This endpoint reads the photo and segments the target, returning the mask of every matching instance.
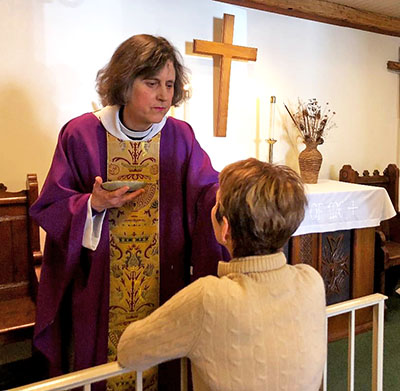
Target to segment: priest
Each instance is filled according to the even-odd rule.
[[[198,143],[189,124],[167,116],[170,106],[179,104],[184,98],[184,86],[188,78],[178,52],[165,38],[148,35],[135,35],[124,42],[117,48],[109,63],[97,74],[97,90],[104,106],[101,110],[74,118],[62,128],[50,170],[38,200],[31,208],[31,215],[47,233],[38,296],[34,344],[49,362],[51,376],[96,365],[115,360],[118,340],[127,325],[145,317],[191,281],[209,274],[216,274],[218,261],[230,257],[215,240],[209,216],[215,200],[218,178],[208,156]],[[145,388],[151,390],[179,390],[179,376],[176,362],[173,369],[161,367],[150,370],[144,377]],[[108,380],[106,389],[131,390],[135,379],[130,374]],[[124,182],[139,182],[143,188],[130,193]],[[104,188],[104,181],[122,183],[121,188],[111,191]]]

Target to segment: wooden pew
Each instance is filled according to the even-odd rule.
[[[39,227],[29,218],[29,208],[38,196],[38,186],[36,174],[27,174],[26,189],[18,192],[8,192],[6,186],[0,182],[0,346],[32,338],[35,319],[35,301],[38,283],[35,270],[42,262],[42,254],[40,250]]]

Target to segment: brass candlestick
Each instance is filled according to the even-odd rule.
[[[277,140],[271,138],[266,140],[268,142],[269,146],[269,154],[268,161],[269,163],[273,163],[273,147]]]

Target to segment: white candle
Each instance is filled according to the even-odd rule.
[[[275,96],[271,96],[270,101],[270,109],[269,128],[269,139],[274,139],[274,131],[275,113],[275,108],[276,98]]]

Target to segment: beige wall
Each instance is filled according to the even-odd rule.
[[[343,163],[351,163],[357,170],[383,168],[390,162],[398,163],[399,91],[399,76],[386,70],[386,60],[397,60],[400,39],[392,37],[251,10],[208,0],[112,0],[1,0],[0,5],[0,149],[0,181],[6,183],[12,192],[24,187],[26,172],[36,172],[42,185],[50,164],[58,133],[62,125],[71,118],[92,109],[92,102],[98,103],[94,87],[96,71],[105,64],[118,44],[131,35],[144,32],[165,36],[183,53],[186,65],[191,69],[193,97],[186,109],[186,117],[193,127],[201,144],[209,153],[216,168],[220,169],[227,163],[250,156],[266,159],[266,145],[257,143],[258,134],[265,138],[269,95],[276,95],[278,100],[276,130],[278,141],[275,148],[276,161],[297,167],[296,158],[301,145],[292,148],[285,129],[293,130],[281,103],[316,97],[322,102],[328,101],[336,113],[337,128],[332,130],[320,149],[324,157],[321,178],[335,178]],[[213,19],[222,18],[224,12],[236,15],[234,43],[258,48],[258,59],[256,63],[235,62],[232,67],[228,138],[214,138],[212,128],[212,109],[213,63],[211,58],[185,54],[186,43],[195,38],[209,40],[213,38]],[[183,119],[184,109],[178,108],[175,115]]]

